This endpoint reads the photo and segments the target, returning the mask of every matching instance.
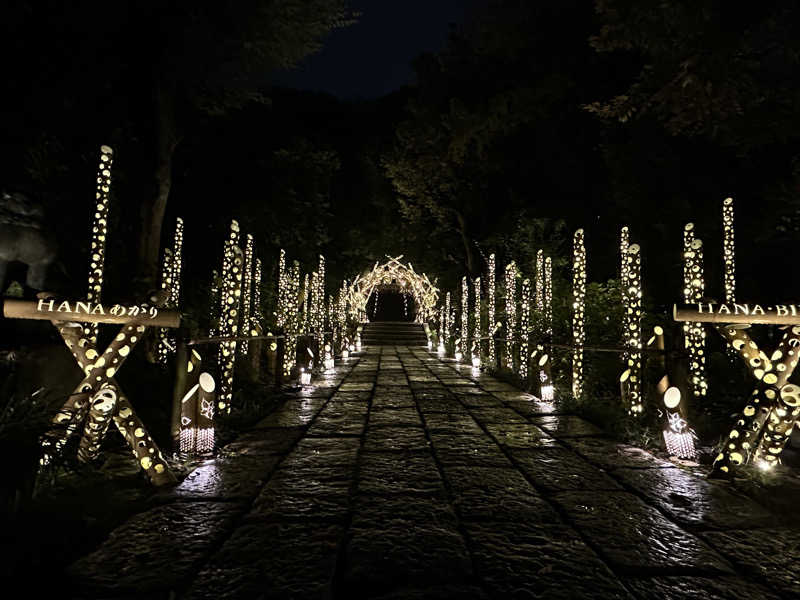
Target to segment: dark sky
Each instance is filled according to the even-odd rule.
[[[295,88],[329,92],[342,98],[375,98],[397,89],[405,84],[413,82],[414,74],[410,64],[413,58],[422,52],[440,50],[446,41],[450,23],[461,24],[476,0],[353,0],[351,4],[353,9],[362,13],[357,24],[333,32],[327,40],[322,51],[308,58],[293,71],[281,73],[274,79],[276,84]]]

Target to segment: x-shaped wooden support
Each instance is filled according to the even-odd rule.
[[[42,464],[48,464],[54,455],[62,450],[69,437],[84,423],[84,430],[78,453],[79,460],[86,462],[97,456],[101,442],[109,424],[109,415],[130,446],[137,461],[154,485],[162,485],[176,481],[157,445],[151,438],[115,379],[116,374],[137,343],[141,340],[147,327],[139,322],[133,322],[125,325],[102,354],[98,352],[95,344],[78,323],[52,321],[84,374],[84,378],[53,419],[54,428],[44,436]]]
[[[728,325],[717,325],[717,329],[730,345],[743,359],[752,375],[758,380],[758,384],[720,451],[714,462],[712,476],[731,476],[731,469],[745,462],[752,456],[764,461],[769,466],[776,464],[796,419],[800,414],[800,390],[786,383],[797,365],[800,354],[800,325],[787,328],[776,350],[768,357],[747,334],[743,329]]]

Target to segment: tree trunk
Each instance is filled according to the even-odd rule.
[[[172,158],[179,139],[176,125],[175,102],[175,91],[172,85],[157,82],[154,91],[154,138],[155,143],[152,185],[148,186],[150,196],[143,200],[141,207],[141,226],[138,249],[138,283],[144,291],[156,289],[159,269],[159,255],[162,225],[171,186],[172,168]]]
[[[466,222],[464,216],[460,212],[456,211],[455,214],[458,224],[458,229],[464,249],[466,267],[470,278],[475,275],[473,252],[467,232]]]

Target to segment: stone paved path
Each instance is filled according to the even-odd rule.
[[[282,599],[309,598],[411,600],[542,598],[800,598],[800,532],[726,484],[712,483],[642,451],[611,442],[589,423],[577,417],[557,414],[553,407],[488,376],[478,375],[417,349],[383,347],[368,350],[309,391],[301,392],[191,475],[176,489],[158,494],[154,503],[115,530],[102,546],[70,567],[68,574],[76,590],[71,597],[92,598]]]

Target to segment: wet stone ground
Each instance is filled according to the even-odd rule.
[[[416,349],[383,347],[368,350],[310,389],[298,393],[275,412],[188,476],[177,488],[159,492],[143,510],[116,529],[101,546],[69,567],[70,598],[292,599],[402,600],[574,598],[800,598],[800,532],[796,508],[775,513],[730,484],[713,482],[643,451],[612,442],[596,427],[497,380]]]

